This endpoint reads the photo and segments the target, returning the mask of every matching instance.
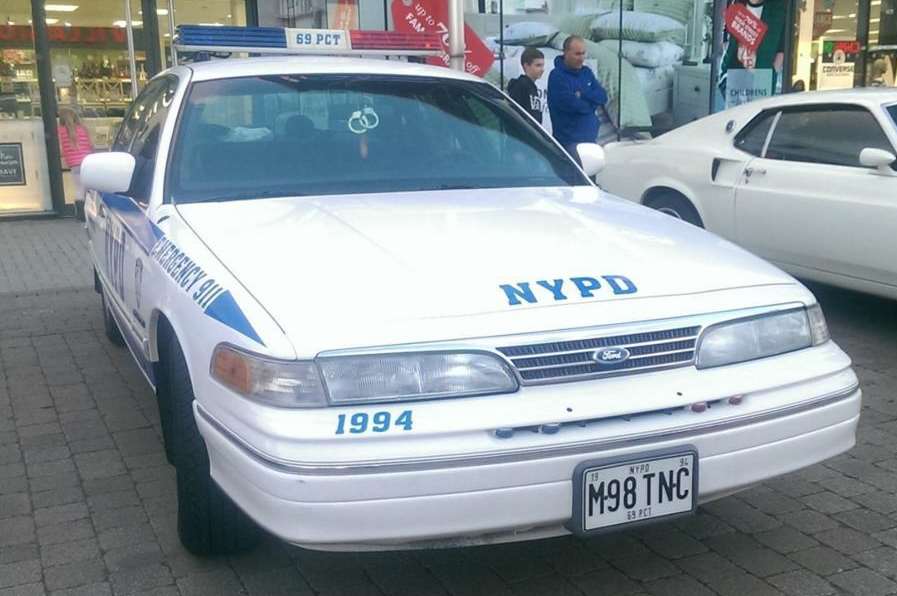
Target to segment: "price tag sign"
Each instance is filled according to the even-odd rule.
[[[750,53],[755,53],[764,39],[768,29],[767,24],[753,14],[744,4],[734,3],[728,6],[725,13],[726,30],[738,41],[740,47],[747,49]]]
[[[320,50],[324,52],[336,50],[347,50],[351,49],[348,32],[343,30],[286,28],[287,47],[291,49],[297,49],[306,51],[311,50]]]

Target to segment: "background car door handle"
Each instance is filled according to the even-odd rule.
[[[765,169],[759,168],[747,167],[744,172],[747,177],[750,177],[754,175],[765,175],[768,171]]]

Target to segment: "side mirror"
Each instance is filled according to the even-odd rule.
[[[589,178],[593,177],[603,170],[606,162],[604,149],[600,145],[593,143],[579,143],[576,147],[582,166],[583,170]]]
[[[865,148],[860,153],[859,160],[861,165],[867,167],[876,168],[880,174],[892,176],[897,174],[890,166],[897,160],[897,156],[890,152],[885,150],[874,148]]]
[[[125,152],[102,152],[88,155],[82,162],[80,174],[82,186],[87,189],[91,189],[104,193],[125,193],[130,188],[136,164],[133,156]]]

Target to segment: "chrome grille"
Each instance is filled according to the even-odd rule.
[[[629,374],[690,364],[694,360],[696,343],[701,326],[694,326],[665,330],[603,337],[496,348],[510,359],[525,383],[541,383],[570,380],[609,375]],[[610,364],[600,364],[592,358],[597,349],[625,347],[629,352],[629,358],[623,362]]]

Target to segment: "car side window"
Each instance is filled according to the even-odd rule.
[[[165,122],[178,85],[178,80],[174,75],[169,75],[160,80],[161,84],[155,93],[145,105],[140,124],[137,128],[128,151],[135,157],[135,171],[130,191],[130,195],[139,202],[146,203],[149,198],[161,131]]]
[[[839,105],[787,110],[782,112],[774,131],[766,156],[770,159],[854,167],[862,167],[859,161],[860,152],[867,147],[882,149],[890,152],[894,150],[875,117],[867,110],[859,106]]]
[[[761,157],[768,137],[769,131],[779,110],[769,110],[762,113],[756,117],[744,128],[739,132],[734,141],[735,147],[758,157]]]
[[[164,80],[152,80],[144,89],[133,102],[124,119],[120,125],[118,132],[112,146],[112,151],[128,151],[135,135],[145,119],[147,107],[151,104],[162,91],[165,86]]]

